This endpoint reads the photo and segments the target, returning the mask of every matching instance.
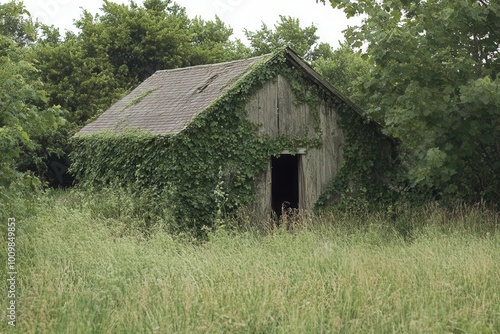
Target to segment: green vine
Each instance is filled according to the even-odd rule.
[[[397,155],[397,141],[382,134],[378,124],[365,118],[346,104],[338,103],[336,109],[340,117],[338,125],[343,131],[345,142],[343,150],[343,163],[337,175],[330,183],[326,192],[321,196],[316,204],[317,208],[324,208],[333,204],[339,208],[351,210],[371,210],[376,209],[385,204],[393,201],[395,194],[391,189],[391,182],[394,178],[393,173],[397,170],[399,163]]]
[[[142,101],[143,99],[151,93],[155,91],[158,88],[152,88],[145,91],[135,98],[122,109],[121,111],[123,111],[130,107],[135,105]]]

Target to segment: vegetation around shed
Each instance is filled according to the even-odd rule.
[[[95,120],[80,130],[75,136],[72,169],[79,181],[86,185],[99,186],[116,185],[148,190],[157,201],[169,206],[180,220],[191,226],[210,224],[218,214],[231,211],[242,206],[251,206],[259,215],[267,215],[274,211],[279,214],[283,206],[309,210],[339,201],[346,195],[375,203],[387,195],[387,182],[395,163],[395,141],[382,134],[377,123],[364,118],[359,109],[322,78],[291,49],[285,48],[273,54],[225,63],[198,66],[157,72]]]

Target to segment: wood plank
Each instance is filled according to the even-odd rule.
[[[260,118],[259,101],[259,94],[254,94],[254,95],[250,97],[245,106],[245,110],[247,114],[248,120],[255,124],[262,126],[262,123]]]
[[[276,110],[277,100],[276,102],[277,83],[271,80],[266,83],[255,93],[250,97],[245,107],[249,120],[255,124],[260,125],[259,134],[263,134],[268,135],[274,139],[277,135],[277,127]]]
[[[279,135],[288,136],[293,136],[290,132],[290,128],[292,124],[293,120],[291,113],[291,100],[293,97],[290,91],[289,85],[286,79],[280,74],[278,77],[278,113],[279,113],[278,120],[278,127]]]
[[[257,178],[256,193],[256,202],[255,200],[256,209],[255,210],[258,217],[262,219],[267,219],[271,211],[271,175],[271,163],[269,158],[266,170]]]
[[[279,122],[280,134],[291,137],[296,137],[300,136],[311,137],[314,135],[314,124],[313,119],[310,114],[309,106],[305,104],[295,105],[296,97],[292,90],[289,80],[283,76],[279,76],[278,92],[279,110],[280,117]]]
[[[303,155],[307,153],[307,150],[304,148],[298,148],[297,151],[285,150],[281,152],[281,154],[302,155]]]
[[[277,111],[277,85],[276,81],[270,80],[264,86],[259,92],[259,102],[260,110],[262,114],[262,121],[264,129],[263,133],[270,136],[271,138],[275,138],[278,136]]]

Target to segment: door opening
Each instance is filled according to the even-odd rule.
[[[298,209],[299,205],[299,179],[298,175],[299,167],[299,155],[294,155],[284,154],[277,158],[273,157],[271,162],[272,172],[272,208],[279,218],[280,217],[283,209],[292,208]]]

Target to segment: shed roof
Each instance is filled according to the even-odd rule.
[[[241,60],[207,65],[202,65],[183,68],[157,71],[126,96],[113,105],[99,117],[82,128],[75,136],[86,135],[101,131],[108,131],[121,132],[125,130],[139,129],[147,131],[153,134],[176,134],[182,131],[191,121],[195,116],[202,112],[213,102],[222,95],[239,79],[251,72],[252,65],[260,60],[267,61],[281,54],[275,53]],[[321,86],[342,102],[350,106],[352,110],[361,114],[360,109],[317,73],[291,49],[287,47],[282,50],[289,63],[299,69],[315,83]],[[378,131],[378,124],[373,124]]]
[[[236,81],[248,73],[253,63],[268,56],[264,55],[243,60],[175,69],[157,71],[126,96],[113,105],[99,117],[82,128],[76,135],[79,136],[107,130],[118,132],[131,129],[138,129],[145,130],[154,134],[175,134],[183,130],[195,116],[204,110]]]

